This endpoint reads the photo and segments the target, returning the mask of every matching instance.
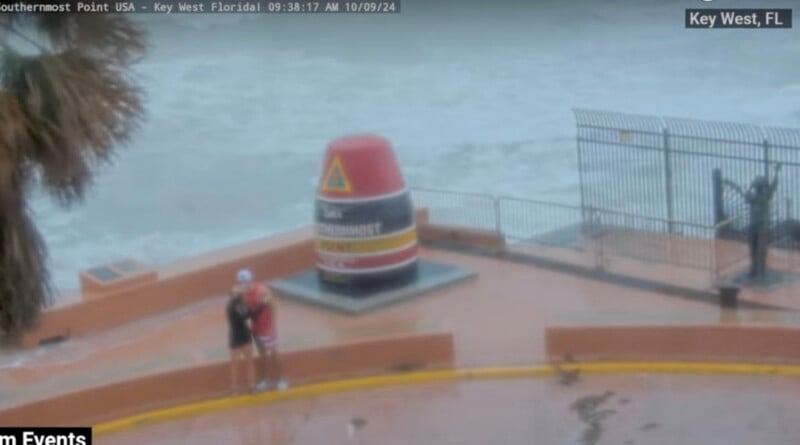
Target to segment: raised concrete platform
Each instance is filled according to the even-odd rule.
[[[782,270],[778,270],[773,268],[769,268],[763,280],[753,278],[749,276],[749,270],[745,270],[724,278],[721,282],[725,285],[734,286],[748,288],[759,291],[773,291],[787,285],[790,285],[800,281],[800,275]]]
[[[437,289],[477,276],[477,273],[449,264],[426,260],[419,260],[418,265],[417,279],[413,282],[399,287],[391,287],[387,286],[367,289],[353,289],[349,288],[340,290],[325,286],[318,278],[318,273],[316,269],[310,269],[283,279],[270,283],[270,287],[282,297],[339,311],[352,314],[360,314],[423,295]]]
[[[516,249],[493,255],[468,254],[453,250],[431,249],[424,238],[420,256],[429,261],[451,264],[479,273],[479,278],[434,291],[426,298],[417,298],[358,318],[337,311],[321,311],[308,304],[283,298],[278,301],[277,327],[283,350],[289,352],[405,335],[447,333],[453,334],[455,367],[489,367],[540,364],[547,361],[545,326],[635,325],[729,325],[768,324],[792,328],[800,325],[797,311],[769,309],[777,305],[800,310],[800,283],[767,292],[742,291],[742,297],[760,305],[741,304],[737,310],[721,310],[716,303],[697,298],[676,298],[658,289],[646,289],[561,267],[552,267],[542,261],[507,261],[516,255]],[[314,230],[309,228],[203,255],[157,270],[159,280],[45,312],[39,327],[27,334],[30,350],[0,351],[0,407],[14,407],[141,377],[223,362],[229,357],[224,311],[232,278],[240,267],[251,267],[259,281],[269,282],[314,267]],[[660,263],[623,263],[610,255],[612,270],[630,267],[622,271],[666,282],[688,282],[685,270],[673,270]],[[465,247],[478,243],[494,252],[503,242],[482,232],[435,228],[419,231]],[[529,245],[522,256],[547,257],[554,262],[571,263],[566,253],[575,253],[591,267],[591,258],[577,249],[554,247],[528,253]],[[40,340],[70,332],[66,342],[47,347],[36,347]],[[486,325],[489,313],[503,316]],[[771,259],[770,264],[779,268],[781,258]],[[787,256],[786,265],[796,264]]]
[[[479,273],[479,278],[433,291],[425,298],[416,298],[357,318],[338,311],[319,310],[308,304],[284,298],[278,300],[277,329],[284,352],[370,339],[435,332],[452,332],[456,346],[455,365],[461,367],[540,364],[546,362],[545,327],[565,325],[643,325],[767,324],[792,327],[800,325],[797,311],[771,310],[763,306],[776,304],[800,310],[800,285],[788,286],[771,293],[757,294],[742,291],[742,298],[762,304],[758,307],[741,303],[736,311],[720,310],[719,305],[692,298],[675,298],[662,292],[620,284],[550,267],[422,246],[421,255],[425,260],[450,264]],[[64,329],[73,332],[66,341],[53,346],[14,351],[0,351],[0,407],[14,406],[141,376],[217,362],[229,358],[224,310],[231,278],[239,267],[251,267],[261,281],[270,281],[311,268],[314,260],[313,230],[305,230],[207,255],[158,270],[161,281],[121,291],[117,294],[48,311],[39,329],[31,334],[33,344]],[[475,329],[486,324],[486,314],[502,314],[502,319],[486,329]],[[662,273],[672,276],[662,265],[648,265],[652,275]]]

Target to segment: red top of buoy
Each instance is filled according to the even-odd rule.
[[[319,196],[324,198],[343,199],[368,199],[399,192],[406,187],[391,144],[387,139],[376,135],[352,135],[335,140],[328,145],[318,190]]]

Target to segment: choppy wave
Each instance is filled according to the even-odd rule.
[[[139,16],[151,34],[153,49],[138,69],[148,92],[148,121],[129,148],[122,150],[115,166],[103,169],[85,204],[64,211],[42,196],[35,199],[35,215],[49,245],[55,282],[62,288],[76,288],[78,270],[126,256],[157,264],[261,236],[311,221],[311,201],[325,143],[345,133],[367,131],[384,134],[394,143],[410,184],[577,202],[573,106],[722,120],[746,120],[779,125],[798,125],[797,89],[790,79],[800,78],[800,66],[785,54],[797,54],[796,31],[708,31],[683,29],[682,9],[688,5],[643,0],[636,9],[613,9],[607,2],[533,7],[519,11],[492,12],[487,6],[423,6],[420,2],[404,3],[404,13],[395,17],[255,16]]]

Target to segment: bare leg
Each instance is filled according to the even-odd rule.
[[[258,357],[259,355],[258,364],[259,373],[258,371],[259,380],[262,381],[268,379],[269,375],[269,360],[268,356],[267,351],[261,343],[257,341]]]
[[[243,348],[243,352],[244,358],[243,362],[246,369],[246,375],[248,388],[254,388],[255,384],[255,370],[253,360],[253,352],[251,347],[252,346],[248,345]]]
[[[256,340],[256,344],[258,352],[258,358],[259,359],[255,360],[258,371],[258,377],[259,383],[253,388],[257,391],[262,391],[268,389],[267,373],[268,369],[266,351],[260,341]]]
[[[282,379],[283,375],[282,363],[277,349],[275,348],[269,348],[267,352],[268,361],[267,361],[269,376],[270,380],[276,382],[281,379]]]
[[[256,345],[256,351],[258,351],[258,360],[255,361],[256,376],[260,382],[267,378],[266,372],[266,368],[264,368],[264,348],[261,344],[261,342],[256,338],[253,339]]]
[[[230,377],[231,391],[234,395],[238,390],[238,368],[237,364],[238,354],[238,350],[234,349],[230,349]]]

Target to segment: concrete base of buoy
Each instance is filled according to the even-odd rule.
[[[361,314],[424,295],[436,289],[455,284],[478,275],[474,272],[449,264],[420,259],[417,263],[414,275],[405,277],[407,281],[399,283],[395,281],[372,282],[370,286],[333,286],[320,280],[316,269],[310,269],[286,278],[270,283],[271,288],[281,297],[330,309],[349,314]]]
[[[382,273],[378,275],[374,274],[361,276],[355,275],[341,276],[323,271],[317,274],[318,279],[324,288],[335,293],[350,294],[354,297],[365,296],[385,288],[390,284],[395,287],[401,287],[414,282],[418,277],[419,265],[417,261],[402,268]]]

